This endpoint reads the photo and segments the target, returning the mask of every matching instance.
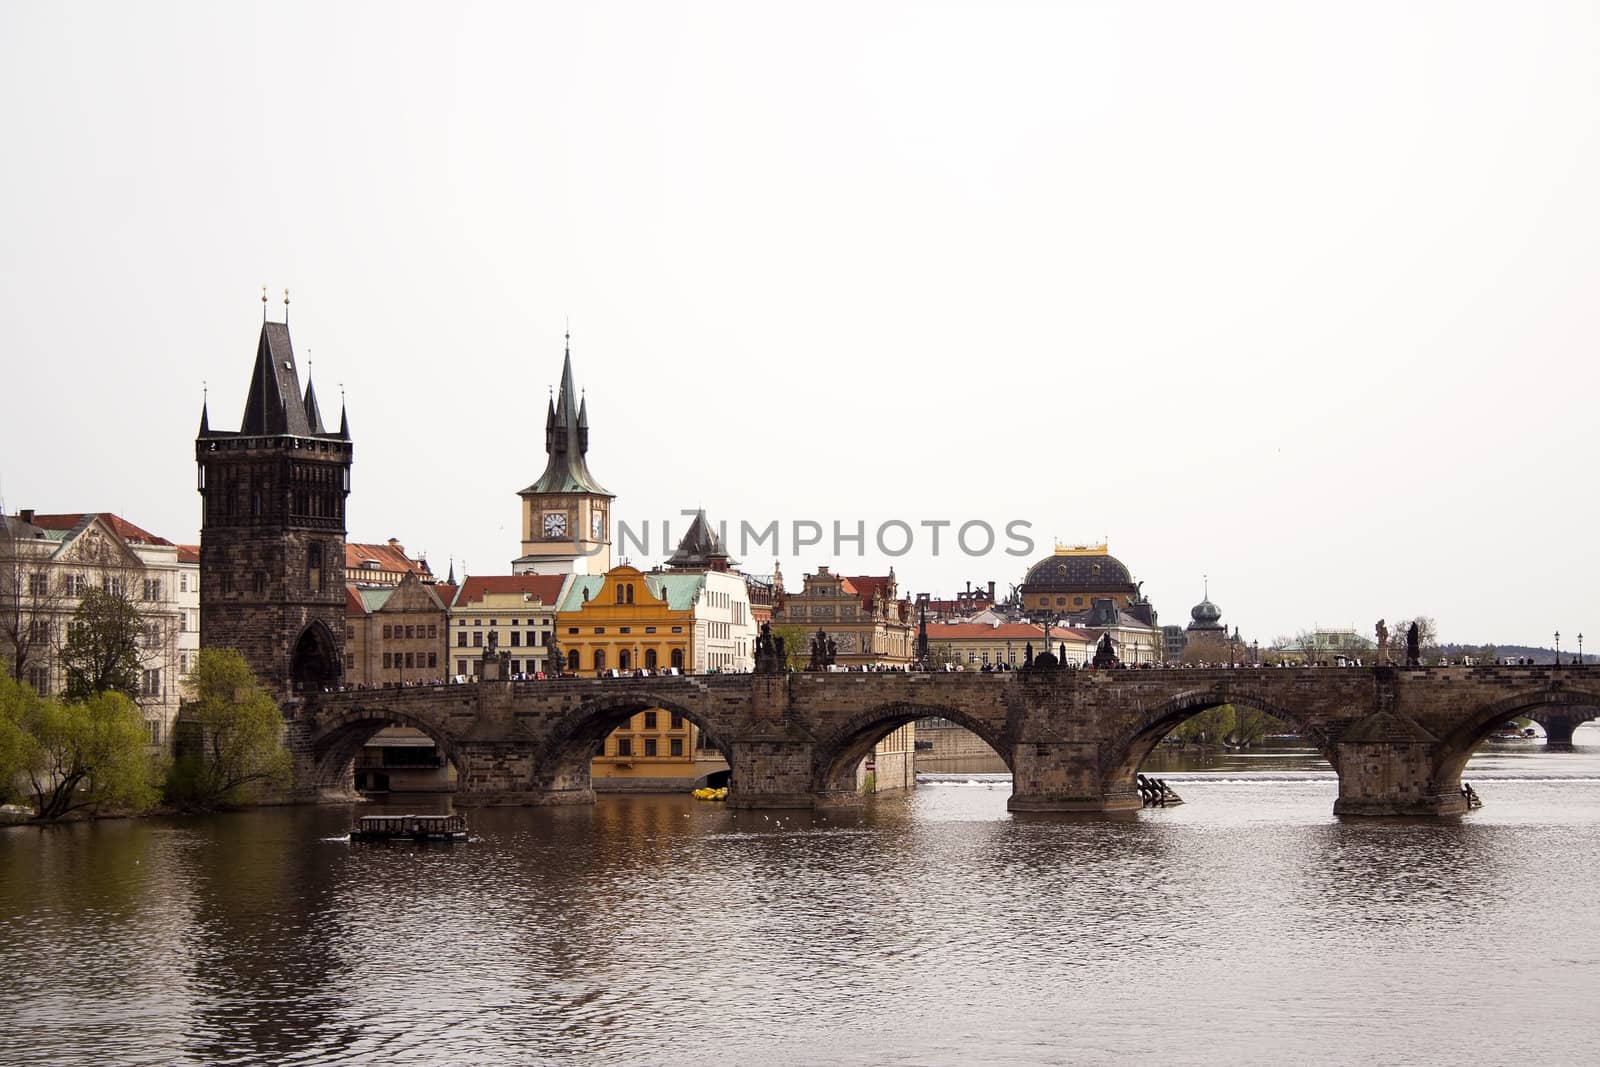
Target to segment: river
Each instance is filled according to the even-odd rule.
[[[1338,820],[1331,813],[1336,787],[1327,765],[1297,750],[1230,756],[1213,769],[1159,768],[1187,803],[1118,817],[1010,816],[1005,778],[958,775],[848,811],[744,814],[686,797],[603,797],[593,808],[469,810],[476,840],[464,846],[349,845],[350,807],[268,809],[228,815],[0,829],[0,1062],[11,1064],[545,1063],[700,1064],[1349,1063],[1593,1062],[1600,1058],[1600,892],[1600,726],[1582,727],[1573,752],[1549,752],[1536,743],[1487,746],[1465,774],[1487,803],[1480,811],[1444,820]]]

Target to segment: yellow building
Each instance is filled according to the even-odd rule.
[[[913,661],[916,624],[909,601],[900,597],[893,568],[887,576],[845,576],[833,574],[827,566],[819,566],[815,573],[804,574],[802,592],[788,595],[779,588],[772,618],[774,626],[794,627],[811,634],[821,628],[836,645],[835,664],[848,667],[907,666]]]
[[[557,619],[558,638],[570,674],[593,677],[638,670],[684,669],[695,662],[696,606],[706,582],[706,574],[646,573],[624,564],[600,576],[575,576],[566,590]],[[590,763],[596,790],[689,789],[709,775],[728,769],[718,750],[704,747],[694,724],[665,709],[646,709],[632,716],[605,739],[602,752]]]

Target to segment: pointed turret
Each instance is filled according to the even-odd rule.
[[[696,514],[674,553],[666,562],[667,567],[679,570],[701,570],[726,571],[739,563],[733,560],[722,546],[720,539],[709,523],[702,508]]]
[[[340,428],[338,434],[341,439],[349,440],[350,436],[347,413],[345,405],[341,402],[341,411]]]
[[[303,399],[303,404],[310,433],[321,434],[325,432],[322,423],[314,389],[313,383],[308,379]]]
[[[201,423],[200,421],[199,435],[203,436],[209,434],[208,409],[208,404],[203,399]]]
[[[546,450],[549,457],[545,471],[537,481],[518,494],[583,493],[607,496],[614,496],[596,482],[587,468],[585,457],[588,442],[586,400],[573,401],[579,394],[574,384],[570,347],[565,351],[562,373],[557,395],[547,414]]]
[[[268,435],[285,434],[305,436],[312,432],[307,418],[288,330],[287,323],[263,322],[257,354],[240,433],[247,435]]]

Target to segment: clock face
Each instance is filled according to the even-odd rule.
[[[546,513],[543,520],[543,529],[546,537],[561,537],[567,534],[567,516],[563,513]]]
[[[591,537],[595,540],[602,540],[604,532],[604,516],[602,512],[598,511],[591,512]]]

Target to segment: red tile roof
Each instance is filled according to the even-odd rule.
[[[1024,623],[1005,623],[995,626],[978,623],[940,623],[930,622],[927,626],[929,641],[995,639],[1016,641],[1043,640],[1043,626]],[[1068,639],[1092,643],[1098,636],[1090,631],[1065,627],[1053,627],[1051,631],[1052,642]]]
[[[425,561],[413,560],[405,554],[403,547],[395,543],[368,543],[346,542],[346,565],[347,577],[358,575],[365,570],[373,569],[401,574],[409,572],[415,573],[420,577],[432,577]],[[377,568],[368,568],[363,565],[370,559],[377,564]]]
[[[546,575],[525,574],[498,576],[470,576],[462,584],[456,598],[457,607],[481,601],[487,593],[528,593],[547,606],[553,607],[557,603],[565,579],[564,575]]]
[[[92,513],[34,514],[32,521],[33,525],[49,530],[70,531],[91,515],[97,515],[109,525],[117,535],[130,544],[141,544],[167,546],[174,543],[151,533],[112,512]]]
[[[356,587],[346,584],[346,611],[348,615],[355,616],[367,615],[367,611],[363,601]]]
[[[881,594],[887,595],[887,587],[891,579],[887,576],[850,576],[843,579],[843,584],[846,591],[854,593],[861,598],[863,606],[870,609],[874,594]]]
[[[200,546],[196,545],[178,545],[178,561],[181,563],[191,563],[198,564],[200,560]]]

